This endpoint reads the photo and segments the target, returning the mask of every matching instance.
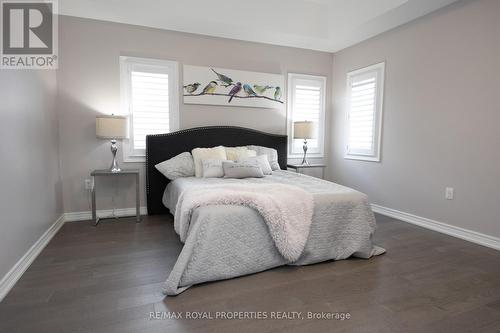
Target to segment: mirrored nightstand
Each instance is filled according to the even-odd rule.
[[[298,173],[303,173],[303,170],[307,169],[316,168],[321,168],[322,174],[321,178],[324,179],[324,171],[326,167],[326,165],[324,164],[287,164],[287,168],[293,169]]]
[[[139,181],[139,169],[123,169],[117,172],[113,172],[108,169],[104,169],[102,170],[95,170],[91,172],[92,182],[92,219],[95,227],[99,223],[100,219],[97,215],[96,210],[96,185],[95,178],[104,176],[108,177],[112,177],[125,176],[130,175],[135,176],[136,194],[136,222],[139,223],[140,221],[140,204]]]

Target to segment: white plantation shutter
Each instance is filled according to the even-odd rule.
[[[169,92],[168,74],[131,71],[131,128],[133,135],[133,149],[146,149],[146,135],[151,134],[156,134],[167,133],[170,131],[169,122]]]
[[[297,121],[311,121],[316,123],[317,139],[308,139],[308,156],[314,156],[319,157],[323,154],[325,103],[325,88],[326,78],[322,77],[297,74],[289,74],[289,110],[288,114],[289,122],[288,126],[289,130],[288,136],[290,141],[289,154],[292,157],[303,154],[303,139],[293,139],[293,123]]]
[[[351,82],[350,106],[349,119],[349,136],[348,145],[350,150],[355,150],[373,152],[374,140],[375,109],[376,97],[375,92],[376,80],[374,76],[369,78],[358,82]]]
[[[122,107],[129,118],[129,140],[124,140],[124,161],[144,161],[146,146],[146,135],[168,133],[178,129],[178,74],[177,63],[169,61],[126,57],[121,57],[122,92]]]
[[[346,158],[350,158],[376,161],[380,161],[380,136],[382,112],[383,85],[384,63],[348,73],[347,88],[348,92],[347,101],[347,131]]]
[[[295,94],[294,98],[295,102],[293,108],[293,122],[300,121],[311,121],[317,124],[319,122],[321,102],[321,88],[313,85],[295,85]],[[308,139],[308,148],[312,150],[318,147],[318,139]],[[294,140],[294,145],[302,147],[302,140]]]

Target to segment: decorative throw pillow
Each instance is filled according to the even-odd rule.
[[[155,165],[155,168],[159,171],[166,177],[171,180],[183,177],[190,177],[195,175],[195,170],[194,163],[192,155],[188,152],[184,152],[170,159]]]
[[[221,146],[210,148],[196,148],[192,150],[192,155],[194,160],[195,172],[195,177],[202,177],[203,168],[202,164],[202,160],[206,159],[210,159],[227,160],[225,148]]]
[[[262,170],[256,161],[240,162],[227,162],[223,161],[222,165],[224,172],[224,178],[260,178],[264,177]]]
[[[256,161],[257,163],[260,167],[261,168],[264,175],[271,175],[272,173],[272,169],[268,160],[268,156],[266,155],[258,155],[260,156],[253,157],[249,157],[242,160],[239,162],[249,162]]]
[[[203,168],[202,177],[205,178],[221,178],[224,176],[224,172],[222,167],[222,163],[224,162],[228,162],[232,163],[232,161],[225,161],[217,159],[204,159],[206,160],[202,160],[202,164]]]
[[[281,170],[280,166],[278,162],[278,153],[276,149],[260,146],[252,145],[247,146],[248,150],[249,149],[257,152],[257,155],[267,155],[269,163],[273,171],[276,170]]]
[[[257,156],[257,155],[256,151],[252,150],[250,150],[246,147],[225,147],[226,152],[227,160],[235,161],[235,162],[248,157],[252,157]]]

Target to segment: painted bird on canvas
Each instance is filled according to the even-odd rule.
[[[215,93],[216,89],[218,85],[216,81],[212,81],[207,85],[205,87],[202,93],[205,94],[211,94]]]
[[[228,101],[228,103],[230,103],[234,96],[238,94],[241,90],[242,86],[241,82],[237,82],[235,86],[230,90],[229,95],[231,96]]]
[[[243,89],[247,95],[248,96],[256,96],[256,93],[249,84],[244,84],[243,87]]]
[[[265,94],[266,90],[273,88],[272,86],[267,85],[263,86],[259,85],[253,85],[254,90],[260,94],[262,95]]]
[[[217,72],[212,68],[210,69],[217,75],[218,79],[218,81],[222,82],[222,85],[226,87],[228,87],[231,85],[233,85],[233,80],[227,76],[219,73]]]
[[[195,83],[189,84],[185,86],[184,87],[187,93],[192,94],[197,90],[200,85],[201,84],[197,82]]]
[[[278,85],[275,89],[274,95],[274,99],[279,101],[281,99],[282,93],[281,89]]]

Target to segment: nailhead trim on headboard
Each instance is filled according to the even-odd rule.
[[[147,135],[149,136],[156,137],[160,137],[169,136],[196,131],[200,131],[216,129],[240,129],[244,130],[248,132],[252,132],[260,134],[264,134],[268,136],[282,137],[285,135],[274,134],[261,131],[253,129],[236,126],[206,126],[204,127],[199,127],[180,130],[173,132],[169,133],[157,134]]]

